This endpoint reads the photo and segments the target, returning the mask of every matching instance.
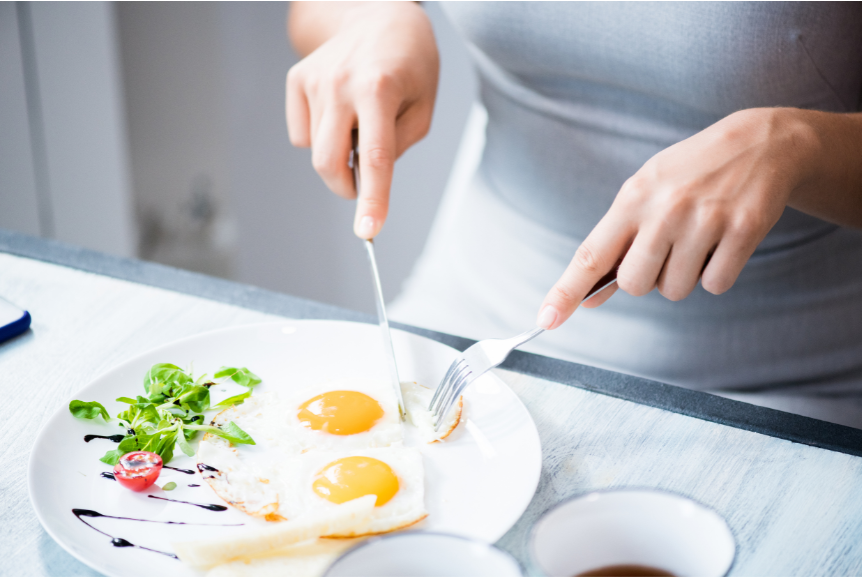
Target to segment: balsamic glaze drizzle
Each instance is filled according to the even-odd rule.
[[[123,440],[125,436],[121,434],[107,436],[90,434],[84,436],[84,441],[89,442],[95,439],[106,439],[111,441],[115,443],[119,443]]]
[[[75,508],[71,510],[77,519],[92,529],[101,534],[111,538],[111,542],[113,546],[122,548],[129,547],[133,547],[161,554],[174,559],[179,559],[175,554],[165,552],[133,544],[122,538],[114,537],[98,529],[83,519],[84,517],[93,518],[97,518],[101,517],[122,520],[175,525],[192,525],[215,526],[240,526],[245,524],[197,524],[185,522],[163,521],[151,520],[118,516],[105,515],[93,510]]]
[[[197,467],[202,476],[204,480],[214,478],[216,478],[216,475],[208,475],[204,474],[204,471],[214,472],[216,473],[220,473],[218,469],[203,463],[198,463]]]
[[[162,521],[151,520],[118,516],[105,515],[93,510],[74,508],[72,512],[78,520],[95,531],[112,539],[111,543],[114,547],[123,548],[132,547],[160,554],[179,561],[179,558],[174,554],[134,544],[123,538],[115,537],[97,528],[82,518],[105,518],[143,522],[168,524],[173,525],[240,526],[245,524],[194,524],[186,522]],[[148,494],[149,498],[191,505],[212,511],[226,511],[228,507],[214,504],[198,504],[174,499],[164,498]],[[94,439],[105,439],[119,444],[126,436],[119,434],[107,436],[92,434],[84,435],[84,441],[88,443]],[[196,472],[190,469],[185,469],[164,465],[163,468],[169,469],[191,475]],[[196,466],[201,471],[210,471],[219,472],[216,468],[201,463]],[[114,474],[110,472],[101,472],[101,477],[116,481]],[[135,431],[131,428],[126,432],[132,436],[136,436]],[[189,484],[188,487],[200,487],[200,484]]]
[[[194,470],[178,468],[170,466],[164,465],[163,464],[163,469],[169,469],[173,470],[187,474],[195,474]]]
[[[126,518],[114,516],[106,516],[92,510],[80,509],[71,509],[77,519],[95,531],[110,538],[113,546],[122,548],[127,547],[135,547],[144,550],[161,554],[174,559],[180,560],[175,554],[165,552],[142,546],[135,545],[122,538],[113,537],[109,534],[98,529],[83,519],[85,517],[97,518],[98,517],[106,517],[116,519],[124,519],[133,520],[135,518]],[[136,521],[148,521],[146,520],[135,520]],[[167,523],[175,523],[173,522],[164,522]]]
[[[165,501],[180,503],[191,505],[212,511],[226,511],[228,508],[225,506],[213,504],[196,504],[196,503],[179,500],[161,497],[152,495],[148,495],[149,498],[157,499]]]
[[[126,540],[121,538],[112,538],[111,543],[116,547],[138,547]],[[165,554],[171,556],[178,559],[175,555],[171,554]],[[145,549],[147,548],[142,548]]]

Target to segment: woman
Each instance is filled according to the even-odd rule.
[[[532,346],[538,352],[862,427],[862,145],[862,7],[857,4],[759,3],[539,3],[453,3],[444,10],[468,40],[480,77],[482,102],[488,112],[487,143],[479,167],[442,234],[433,235],[398,305],[398,320],[480,338],[511,335],[529,328],[538,305],[537,324],[548,329]],[[297,49],[307,57],[289,71],[287,87],[288,128],[293,145],[312,148],[314,167],[334,193],[355,197],[347,162],[351,128],[358,124],[364,190],[357,206],[355,234],[366,239],[376,235],[385,221],[393,164],[430,126],[439,66],[432,28],[420,5],[409,3],[359,5],[294,3],[289,31]],[[572,322],[563,326],[598,279],[619,263],[618,282],[583,305],[590,309],[605,303],[618,288],[624,290],[598,310],[580,310]]]

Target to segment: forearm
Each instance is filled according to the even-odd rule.
[[[287,25],[289,37],[296,51],[304,58],[333,36],[337,32],[346,13],[362,4],[369,4],[365,2],[331,2],[309,1],[296,1],[291,3]]]
[[[827,221],[845,226],[862,228],[862,113],[829,113],[813,111],[795,110],[795,117],[801,124],[799,148],[805,152],[804,157],[805,176],[791,194],[788,200],[788,206]]]

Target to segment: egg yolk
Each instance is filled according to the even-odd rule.
[[[377,400],[363,393],[355,391],[331,391],[314,397],[299,406],[298,417],[302,425],[313,430],[320,430],[337,435],[351,435],[367,431],[383,416],[384,412]]]
[[[377,459],[360,456],[353,456],[339,459],[325,466],[319,473],[313,484],[313,489],[317,495],[334,503],[339,504],[372,494],[377,496],[375,506],[379,507],[387,503],[399,490],[398,478],[389,465]]]

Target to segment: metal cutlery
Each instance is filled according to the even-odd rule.
[[[541,334],[545,329],[539,327],[507,339],[487,339],[476,343],[463,352],[461,356],[453,361],[434,393],[429,408],[433,416],[435,429],[439,428],[451,408],[466,387],[489,370],[500,365],[514,349]],[[618,264],[596,283],[581,303],[585,302],[616,281]]]
[[[406,420],[406,410],[403,400],[395,355],[388,320],[386,313],[381,284],[374,249],[374,245],[372,239],[362,240],[369,259],[375,290],[375,301],[387,364],[391,382],[396,394],[401,420]],[[352,135],[352,148],[349,163],[353,172],[354,183],[358,199],[361,194],[361,186],[359,164],[358,141],[358,130],[354,129]]]

